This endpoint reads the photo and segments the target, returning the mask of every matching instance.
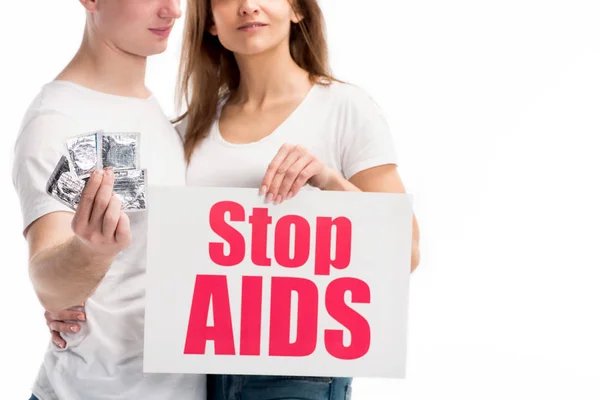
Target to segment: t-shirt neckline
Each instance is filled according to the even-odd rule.
[[[223,99],[223,103],[219,109],[213,126],[214,132],[214,136],[218,142],[227,147],[240,148],[256,146],[271,140],[275,137],[279,135],[282,130],[294,119],[298,118],[298,116],[306,106],[319,84],[315,83],[311,87],[300,103],[298,105],[272,132],[257,141],[244,143],[235,143],[227,141],[222,135],[219,125],[221,112],[223,106],[228,99]]]
[[[93,89],[87,87],[68,80],[55,80],[48,83],[47,85],[52,85],[54,84],[68,86],[74,88],[78,90],[92,94],[96,96],[100,96],[116,101],[124,101],[131,102],[146,103],[154,100],[155,97],[153,92],[149,88],[150,94],[147,98],[142,98],[126,96],[119,95],[103,92]]]

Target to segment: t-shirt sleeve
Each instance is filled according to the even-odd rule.
[[[73,122],[65,115],[55,112],[39,113],[23,126],[15,144],[13,163],[13,183],[19,198],[22,215],[23,232],[35,221],[46,214],[58,211],[73,211],[49,195],[46,191],[47,183],[62,155],[67,155],[65,142],[67,138],[78,135],[75,131]]]
[[[347,180],[354,175],[359,172],[373,167],[390,164],[397,165],[397,156],[390,128],[386,118],[380,107],[367,95],[362,92],[362,96],[357,101],[353,101],[350,111],[353,115],[351,124],[342,135],[340,146],[341,150],[341,161],[342,173]]]

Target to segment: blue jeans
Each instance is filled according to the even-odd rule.
[[[208,384],[208,400],[308,400],[351,400],[351,378],[305,377],[279,376],[222,375],[209,375],[207,380]],[[39,400],[33,393],[29,400]]]
[[[351,378],[309,377],[289,376],[224,375],[209,375],[207,381],[208,400],[351,400]]]

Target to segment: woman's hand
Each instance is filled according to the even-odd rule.
[[[296,145],[284,144],[270,163],[262,182],[260,192],[261,195],[267,194],[266,201],[270,202],[274,200],[274,204],[279,204],[284,200],[293,198],[306,183],[321,189],[326,189],[335,172],[330,168],[326,166],[306,149],[302,146]]]
[[[82,311],[72,308],[55,313],[51,313],[47,311],[45,313],[46,322],[52,336],[52,341],[58,348],[65,348],[67,342],[61,337],[60,333],[74,333],[79,332],[80,326],[73,321],[86,321],[86,314]]]

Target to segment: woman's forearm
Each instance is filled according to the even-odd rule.
[[[363,191],[347,180],[338,172],[332,169],[330,172],[330,176],[326,183],[325,187],[320,189],[330,191],[340,191],[359,192]]]

